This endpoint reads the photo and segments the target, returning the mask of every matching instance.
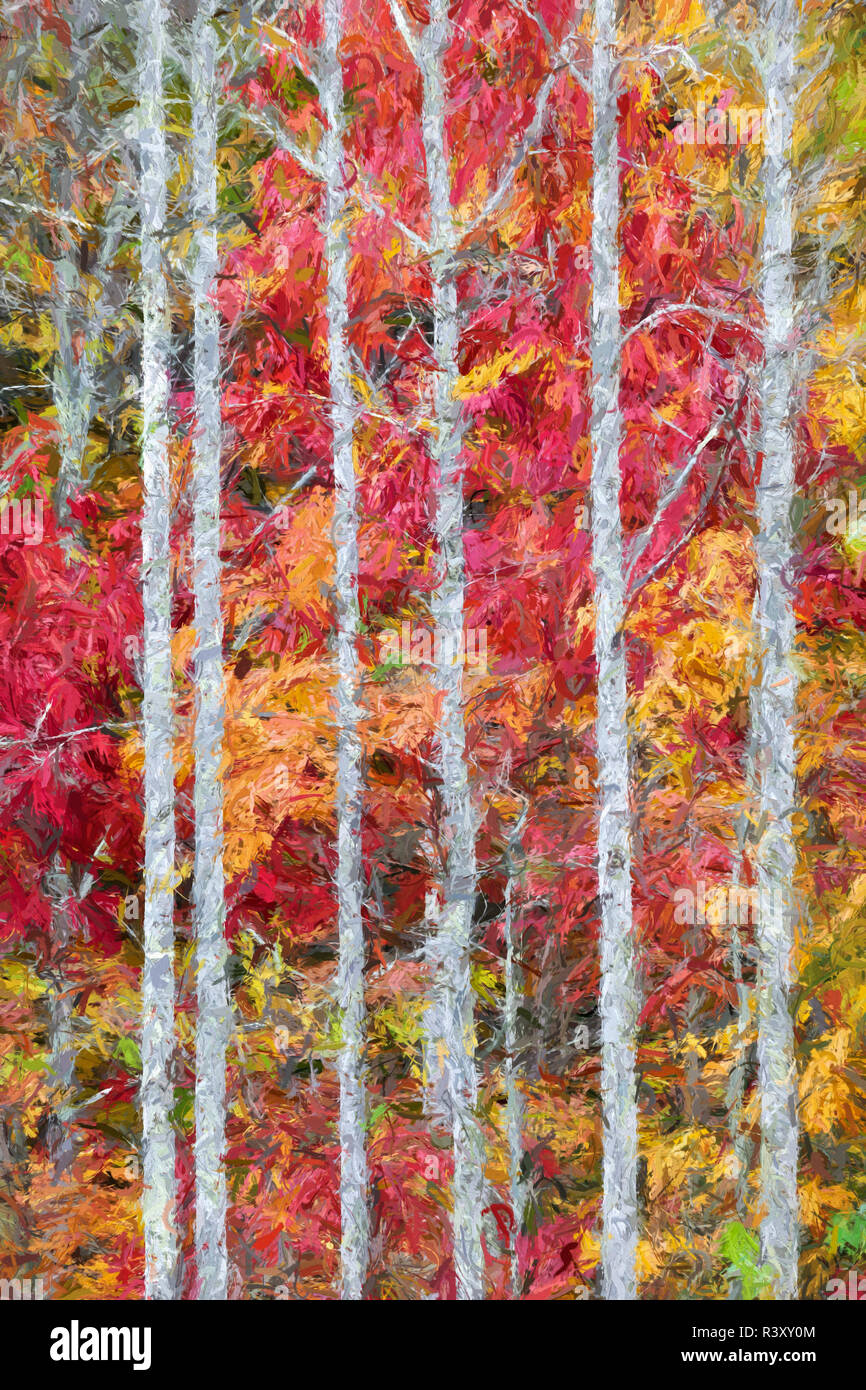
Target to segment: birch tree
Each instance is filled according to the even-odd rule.
[[[348,280],[350,249],[346,222],[347,200],[343,155],[344,95],[340,47],[343,31],[343,0],[325,0],[323,41],[319,84],[324,117],[325,237],[331,410],[335,491],[334,538],[336,555],[337,677],[337,876],[341,1042],[338,1065],[340,1092],[341,1297],[356,1300],[362,1298],[369,1257],[368,1175],[364,1135],[366,1110],[363,1065],[365,1014],[364,984],[363,879],[361,824],[363,783],[359,727],[358,594],[358,523],[354,461],[354,409],[348,337]]]
[[[432,967],[431,995],[425,1019],[425,1062],[428,1108],[451,1127],[453,1154],[452,1211],[455,1281],[459,1301],[484,1298],[484,1261],[482,1245],[485,1143],[476,1108],[475,1004],[472,976],[473,922],[477,880],[476,853],[476,816],[468,773],[461,659],[465,606],[462,442],[464,424],[457,396],[460,323],[456,278],[457,254],[466,235],[485,223],[506,198],[516,173],[542,129],[555,74],[548,72],[536,96],[534,117],[480,214],[469,227],[459,225],[452,208],[452,184],[446,140],[447,83],[444,63],[454,34],[447,0],[432,0],[428,24],[416,35],[398,0],[389,0],[395,23],[422,78],[422,135],[430,202],[429,268],[431,287],[434,371],[432,388],[433,456],[439,474],[434,523],[440,573],[430,603],[434,627],[434,681],[438,697],[437,745],[442,807],[439,826],[439,856],[445,868],[438,889],[427,897],[426,923],[430,935],[425,954]],[[516,1111],[512,1104],[512,1138]]]
[[[726,1094],[728,1110],[728,1132],[735,1163],[735,1198],[737,1214],[741,1221],[746,1218],[749,1179],[754,1147],[744,1119],[746,1093],[751,1071],[748,1060],[754,1021],[754,991],[745,977],[745,963],[754,960],[754,948],[739,931],[738,912],[731,911],[730,916],[730,950],[731,976],[736,990],[737,1002],[736,1028],[733,1041],[733,1058]],[[751,723],[743,757],[744,804],[735,822],[737,841],[737,858],[732,876],[732,888],[738,890],[745,876],[749,828],[755,816],[755,725]],[[747,659],[747,679],[750,690],[755,686],[755,648],[752,640]],[[756,595],[751,614],[751,635],[754,636],[757,601]],[[731,1280],[731,1297],[738,1296],[738,1281]]]
[[[51,304],[58,344],[53,381],[53,397],[57,414],[60,462],[53,500],[58,523],[65,527],[69,525],[69,497],[81,480],[83,459],[93,408],[94,386],[87,347],[77,354],[74,345],[75,328],[80,315],[81,279],[77,264],[78,247],[70,245],[71,237],[67,232],[63,250],[55,267],[56,291]],[[86,71],[89,54],[85,36],[95,23],[97,9],[91,0],[75,0],[70,21],[70,47],[71,69],[67,102],[72,109],[78,106],[78,96]],[[69,169],[66,180],[71,184],[73,175]]]
[[[70,522],[68,500],[81,478],[92,411],[93,389],[86,350],[77,358],[73,343],[79,277],[70,247],[66,244],[55,266],[55,294],[52,300],[52,315],[58,342],[52,380],[52,396],[58,425],[59,469],[52,500],[58,525],[66,529]],[[69,911],[71,892],[70,878],[58,854],[54,855],[50,880],[52,938],[58,963],[53,973],[50,1024],[51,1067],[57,1090],[57,1102],[51,1119],[50,1148],[56,1175],[62,1172],[72,1158],[73,1146],[69,1100],[75,1080],[75,1061],[72,1028],[73,1004],[71,986],[66,974],[66,960],[70,947]],[[74,86],[81,60],[76,50],[81,22],[80,9],[77,5],[71,28]]]
[[[520,1298],[520,1278],[517,1238],[522,1228],[525,1208],[525,1185],[523,1175],[523,1134],[525,1107],[520,1083],[518,1019],[523,990],[522,970],[519,961],[520,952],[514,929],[514,890],[519,871],[518,860],[522,855],[521,834],[528,810],[526,802],[510,832],[505,857],[506,879],[503,918],[503,931],[505,951],[504,982],[504,1021],[506,1118],[509,1199],[513,1220],[509,1236],[510,1288],[512,1298]]]
[[[51,1065],[55,1094],[48,1136],[48,1147],[55,1174],[59,1176],[69,1164],[74,1153],[71,1100],[75,1081],[75,1054],[72,1028],[73,1012],[73,991],[65,967],[70,945],[70,912],[72,893],[69,873],[64,870],[60,854],[55,852],[48,884],[51,901],[51,933],[58,964],[51,975],[49,1036],[50,1040]]]
[[[323,7],[323,38],[313,70],[318,88],[324,122],[317,158],[283,128],[274,107],[247,114],[324,187],[324,225],[331,423],[335,490],[333,532],[335,550],[337,779],[336,784],[338,933],[339,948],[338,981],[341,1041],[338,1060],[340,1090],[339,1129],[341,1160],[341,1294],[344,1299],[361,1299],[369,1267],[369,1184],[365,1142],[366,1106],[364,1067],[365,1032],[362,825],[363,792],[360,693],[361,673],[357,647],[360,619],[358,596],[358,524],[354,454],[355,405],[349,337],[348,288],[350,249],[347,222],[348,205],[344,149],[344,86],[340,50],[345,23],[342,0],[327,0]],[[285,502],[312,477],[312,469],[286,495]]]
[[[219,317],[212,297],[218,265],[216,144],[217,130],[215,77],[216,38],[213,26],[214,0],[201,0],[193,22],[191,62],[193,211],[194,215],[193,285],[195,433],[193,471],[193,527],[196,660],[196,709],[194,739],[195,787],[195,834],[193,920],[196,949],[197,1014],[195,1111],[196,1249],[199,1298],[221,1300],[227,1297],[225,1137],[226,1121],[226,1053],[230,1023],[225,926],[222,754],[224,718],[223,639],[220,548],[221,433]]]
[[[608,1299],[636,1298],[637,1198],[637,1117],[635,1063],[637,1006],[632,918],[626,653],[623,626],[625,607],[619,459],[622,422],[619,402],[621,339],[619,304],[619,182],[615,0],[596,0],[592,69],[593,128],[591,369],[592,373],[591,470],[592,561],[596,612],[598,815],[598,890],[601,914],[600,1004],[603,1126],[602,1293]]]
[[[68,500],[81,484],[87,444],[95,403],[95,382],[88,341],[93,331],[92,315],[83,308],[84,295],[77,240],[62,222],[63,248],[54,269],[55,291],[50,305],[57,339],[57,349],[52,378],[52,395],[58,427],[59,467],[52,501],[68,558],[71,520]],[[50,879],[52,932],[57,964],[53,977],[50,1030],[51,1062],[58,1098],[52,1118],[50,1146],[56,1174],[60,1174],[69,1164],[75,1149],[70,1100],[75,1081],[73,988],[66,974],[66,959],[71,947],[70,912],[72,888],[69,874],[55,853]],[[70,23],[70,70],[64,102],[73,121],[80,106],[78,98],[91,55],[86,36],[97,20],[94,0],[75,0]],[[117,241],[111,234],[120,200],[115,198],[97,269],[101,270],[110,259]],[[64,171],[67,188],[72,186],[73,174],[67,167]],[[83,332],[84,346],[76,352],[75,337]],[[63,210],[72,219],[72,206]],[[100,295],[96,311],[103,306]]]
[[[432,449],[439,476],[434,527],[440,575],[430,601],[435,630],[434,679],[440,702],[437,736],[443,810],[440,823],[440,852],[446,869],[436,912],[437,1020],[442,1036],[436,1041],[453,1144],[452,1212],[455,1280],[458,1300],[481,1300],[484,1295],[484,1263],[481,1239],[485,1151],[483,1137],[475,1109],[477,1092],[471,950],[476,883],[475,818],[467,767],[461,660],[464,607],[462,420],[457,398],[459,330],[455,260],[459,239],[451,204],[451,181],[445,131],[446,97],[445,60],[453,35],[447,0],[431,0],[429,23],[417,39],[411,38],[403,12],[395,4],[394,15],[418,63],[422,79],[422,133],[429,190],[434,373],[432,391],[435,434]]]
[[[795,489],[793,409],[795,360],[792,345],[794,318],[793,229],[791,155],[798,6],[795,0],[768,0],[762,12],[762,74],[767,115],[763,177],[765,210],[763,235],[761,297],[765,323],[765,350],[761,383],[761,472],[756,494],[758,529],[756,540],[757,590],[756,634],[761,663],[760,678],[753,694],[752,720],[757,730],[758,809],[761,834],[756,853],[758,900],[757,953],[758,1080],[761,1111],[760,1193],[764,1217],[761,1229],[762,1256],[778,1298],[795,1300],[798,1291],[797,1080],[789,996],[794,914],[793,877],[796,859],[791,823],[796,792],[794,734],[796,678],[791,656],[797,631],[789,573],[794,552],[790,508]]]
[[[58,355],[53,384],[53,394],[57,415],[60,462],[53,500],[58,523],[64,528],[70,525],[69,498],[81,482],[83,460],[91,418],[94,389],[91,367],[86,349],[77,356],[73,348],[74,301],[79,279],[69,251],[61,256],[56,268],[57,294],[53,304],[53,312],[58,339]]]
[[[112,261],[126,229],[129,211],[128,198],[125,189],[117,189],[109,203],[92,272],[100,281],[92,304],[86,304],[86,290],[77,264],[78,250],[67,246],[55,265],[56,293],[51,304],[58,346],[52,384],[52,394],[57,416],[60,462],[52,500],[58,525],[68,531],[75,531],[69,509],[69,500],[84,481],[88,439],[99,397],[99,368],[105,359],[106,351],[101,340],[111,313]],[[76,351],[75,337],[84,340]],[[63,542],[68,551],[68,535]]]
[[[168,366],[170,335],[167,280],[161,242],[165,230],[167,159],[162,82],[165,16],[162,0],[140,0],[138,66],[141,250],[142,362],[142,511],[143,691],[142,716],[144,749],[145,851],[144,959],[142,981],[142,1105],[143,1213],[146,1298],[170,1299],[176,1296],[176,1215],[175,1142],[170,1115],[173,1105],[172,1062],[174,1035],[174,956],[173,911],[175,842],[172,721],[169,388]]]

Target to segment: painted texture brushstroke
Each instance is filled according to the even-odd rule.
[[[429,20],[418,41],[418,58],[422,81],[422,131],[429,191],[434,374],[432,388],[435,435],[432,451],[438,472],[434,525],[440,577],[430,599],[435,632],[435,682],[440,702],[436,733],[442,789],[439,846],[445,869],[436,915],[437,1021],[442,1033],[436,1044],[451,1127],[453,1150],[452,1209],[455,1277],[458,1300],[478,1300],[484,1297],[484,1264],[480,1239],[485,1154],[483,1137],[475,1109],[477,1098],[474,1004],[471,961],[476,883],[475,818],[467,768],[463,697],[462,643],[464,619],[463,493],[461,408],[457,398],[459,326],[455,264],[457,237],[451,205],[451,181],[446,148],[446,93],[444,64],[453,33],[447,0],[432,0]]]
[[[231,1027],[231,1009],[228,990],[223,853],[223,743],[224,721],[223,629],[221,603],[220,517],[222,428],[221,417],[219,314],[214,299],[218,262],[217,233],[217,174],[216,41],[212,0],[200,0],[192,33],[191,62],[192,136],[192,192],[195,243],[193,264],[195,432],[193,454],[193,563],[194,567],[196,712],[193,747],[195,767],[195,845],[193,883],[193,926],[196,955],[196,1089],[195,1094],[196,1258],[200,1299],[225,1300],[229,1286],[226,1239],[226,1053]]]
[[[53,502],[59,523],[67,528],[70,524],[69,497],[81,483],[88,433],[93,413],[95,384],[86,333],[84,347],[76,350],[76,337],[80,335],[82,288],[80,275],[72,246],[66,246],[56,265],[57,290],[53,310],[58,346],[53,381],[53,389],[59,428],[60,464]],[[71,24],[71,43],[73,55],[73,95],[86,78],[88,63],[87,34],[97,20],[97,7],[89,0],[75,0]]]
[[[520,941],[515,930],[514,909],[515,888],[519,883],[519,860],[521,856],[521,834],[528,806],[524,807],[509,834],[506,856],[506,877],[503,916],[503,942],[505,949],[504,978],[505,1115],[508,1155],[508,1196],[512,1222],[509,1238],[510,1290],[511,1298],[520,1298],[520,1266],[518,1239],[523,1229],[526,1210],[526,1186],[523,1173],[525,1108],[521,1085],[521,1040],[519,1034],[521,1004],[525,994],[520,959]]]
[[[619,138],[617,110],[616,0],[597,0],[592,65],[593,130],[592,235],[593,292],[590,325],[590,348],[592,368],[591,485],[592,558],[596,618],[598,806],[598,891],[600,903],[600,995],[603,1132],[602,1275],[604,1298],[621,1300],[636,1298],[637,1202],[637,1114],[635,1080],[635,1037],[637,1008],[632,919],[628,725],[623,537],[620,510],[622,420],[620,410]]]
[[[463,0],[424,13],[375,0],[215,13],[215,63],[206,1],[173,11],[47,1],[3,16],[0,189],[0,1276],[35,1297],[323,1300],[848,1298],[863,1249],[862,1112],[856,1079],[863,1016],[862,690],[866,688],[860,326],[862,100],[850,73],[859,33],[848,9],[681,10],[599,5],[592,93],[587,90],[595,15],[564,0],[491,9]],[[156,132],[139,164],[137,94],[160,43],[163,53],[146,82]]]
[[[761,1227],[762,1258],[770,1268],[777,1298],[794,1299],[798,1296],[797,1081],[790,1000],[796,856],[791,821],[796,801],[794,729],[796,716],[797,681],[793,661],[796,626],[791,570],[794,552],[791,507],[795,492],[794,409],[795,401],[793,218],[791,160],[798,5],[795,0],[775,0],[766,7],[762,62],[768,124],[763,175],[765,214],[762,248],[761,300],[765,318],[764,361],[760,388],[762,465],[756,495],[757,636],[761,667],[753,704],[759,785],[760,836],[756,855],[759,894],[757,1015],[759,1083],[761,1107],[761,1195],[765,1213]]]
[[[145,1246],[145,1297],[164,1300],[177,1296],[175,1140],[171,1114],[174,1103],[174,853],[175,847],[173,742],[169,434],[169,333],[168,288],[161,241],[166,219],[167,159],[163,97],[164,11],[162,0],[139,0],[138,100],[141,224],[142,388],[142,520],[143,689],[142,716],[145,767],[144,950],[141,991],[142,1013],[141,1056],[142,1163],[143,1175],[142,1212]]]
[[[360,736],[360,677],[357,646],[360,616],[358,602],[358,525],[354,452],[354,405],[349,346],[348,282],[350,259],[343,147],[344,89],[341,55],[343,12],[341,0],[325,0],[320,86],[325,123],[323,158],[325,177],[325,253],[327,264],[328,350],[335,495],[333,531],[336,556],[335,597],[336,601],[337,743],[336,797],[337,827],[337,894],[339,961],[340,1052],[338,1066],[340,1090],[339,1136],[340,1142],[341,1289],[343,1299],[356,1300],[362,1298],[369,1260],[368,1175],[365,1142],[366,1101],[363,1068],[365,1022],[362,830],[362,752]]]

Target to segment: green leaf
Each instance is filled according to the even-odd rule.
[[[772,1275],[769,1266],[760,1264],[760,1246],[758,1238],[740,1222],[732,1222],[723,1230],[720,1242],[721,1253],[729,1261],[728,1276],[741,1279],[743,1300],[755,1300],[770,1285]]]
[[[832,1220],[828,1240],[832,1253],[840,1252],[858,1261],[866,1257],[866,1202],[863,1202],[857,1211],[835,1215]]]
[[[370,1112],[364,1124],[364,1129],[369,1132],[373,1131],[382,1117],[387,1113],[390,1107],[389,1102],[384,1102],[373,1107]]]
[[[176,1087],[174,1091],[175,1103],[169,1117],[172,1124],[178,1129],[188,1133],[192,1130],[194,1119],[194,1095],[192,1090]]]
[[[134,1039],[130,1038],[120,1038],[117,1043],[113,1056],[123,1061],[124,1065],[131,1071],[140,1073],[142,1068],[141,1058],[139,1048]]]

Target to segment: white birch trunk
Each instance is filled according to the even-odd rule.
[[[431,208],[431,271],[435,370],[433,382],[434,456],[439,472],[435,528],[441,577],[431,601],[436,643],[435,681],[440,698],[438,740],[442,791],[441,846],[446,867],[437,925],[437,956],[440,974],[438,1019],[443,1036],[438,1042],[453,1139],[453,1238],[457,1299],[479,1300],[484,1298],[484,1260],[481,1240],[485,1155],[484,1139],[475,1109],[477,1094],[473,991],[471,979],[473,914],[476,885],[475,824],[466,756],[461,657],[464,614],[463,479],[460,463],[463,424],[457,398],[459,329],[454,261],[458,237],[451,210],[451,180],[445,145],[446,94],[444,64],[452,33],[447,0],[431,0],[430,21],[418,43],[422,83],[422,126]]]
[[[73,1134],[71,1099],[75,1082],[75,1053],[72,1029],[73,997],[64,967],[70,944],[69,912],[72,890],[68,873],[63,869],[60,855],[55,853],[48,885],[51,899],[51,928],[54,948],[59,964],[50,981],[50,1030],[51,1066],[54,1088],[48,1139],[49,1154],[54,1168],[55,1179],[60,1177],[74,1157],[75,1147]]]
[[[69,498],[80,484],[95,394],[92,367],[86,343],[78,357],[73,346],[73,333],[77,318],[82,319],[81,308],[75,304],[81,289],[80,273],[75,263],[75,252],[67,248],[56,264],[56,293],[52,308],[58,339],[58,355],[54,373],[53,394],[58,420],[60,464],[53,497],[56,519],[62,528],[70,527]],[[75,101],[86,76],[90,57],[88,35],[98,22],[98,7],[90,0],[75,0],[70,19],[70,42],[72,65],[69,100]]]
[[[61,531],[70,528],[69,498],[81,483],[94,397],[92,373],[86,345],[77,359],[74,346],[74,329],[79,310],[75,300],[81,281],[72,250],[67,247],[56,264],[52,314],[59,344],[52,378],[52,393],[57,419],[60,462],[53,495],[55,518]],[[52,931],[58,963],[53,979],[50,1022],[51,1066],[58,1092],[52,1117],[49,1146],[56,1176],[61,1174],[71,1161],[75,1151],[69,1101],[75,1081],[75,1058],[72,1031],[73,1003],[65,968],[70,939],[69,918],[71,884],[59,856],[55,855],[51,875]],[[93,5],[77,0],[70,20],[73,67],[71,86],[77,92],[88,57],[81,38],[94,19]],[[69,559],[69,535],[61,536]]]
[[[619,403],[621,345],[618,244],[619,190],[615,0],[595,0],[596,31],[592,57],[593,137],[592,239],[593,291],[590,332],[592,369],[591,472],[592,555],[596,611],[595,649],[597,668],[597,750],[599,786],[598,871],[601,923],[600,1002],[603,1123],[602,1294],[610,1300],[636,1299],[637,1197],[637,1111],[635,1081],[636,1022],[638,1013],[632,922],[626,655],[622,625],[624,614],[623,541],[620,510],[620,445],[622,425]]]
[[[506,1125],[508,1154],[509,1198],[513,1221],[509,1237],[510,1291],[513,1299],[520,1298],[520,1277],[517,1239],[522,1229],[525,1209],[525,1186],[523,1176],[523,1132],[525,1107],[520,1082],[518,1027],[518,1013],[523,992],[523,978],[513,926],[513,900],[517,857],[520,852],[520,829],[526,813],[524,809],[510,837],[506,860],[506,878],[503,931],[506,956],[505,961],[504,1038],[505,1052]]]
[[[199,1299],[224,1301],[228,1295],[226,1236],[227,1193],[224,1163],[226,1120],[226,1053],[230,1028],[230,1005],[226,969],[222,757],[224,716],[223,641],[220,547],[221,434],[219,315],[212,298],[218,266],[215,78],[216,38],[212,24],[213,0],[201,0],[193,28],[191,70],[194,239],[193,257],[195,434],[193,470],[193,519],[196,656],[195,785],[195,837],[193,921],[196,950],[197,1011],[195,1112],[196,1252]]]
[[[734,1043],[734,1060],[729,1079],[726,1098],[729,1110],[729,1133],[735,1168],[735,1199],[737,1214],[741,1222],[746,1220],[749,1171],[752,1155],[752,1143],[743,1123],[746,1086],[746,1058],[751,1020],[751,1007],[752,993],[743,975],[743,940],[733,914],[730,925],[731,972],[737,995],[737,1019]],[[735,888],[740,886],[741,876],[739,869],[732,878],[732,884]]]
[[[145,866],[144,959],[142,982],[142,1136],[143,1182],[142,1207],[145,1248],[145,1297],[171,1300],[177,1293],[175,1141],[170,1115],[173,1105],[172,1061],[174,1038],[174,947],[173,914],[175,840],[172,713],[169,428],[169,341],[168,289],[161,244],[165,223],[167,166],[162,87],[164,13],[162,0],[140,0],[138,57],[140,169],[142,341],[142,472],[143,484],[142,541],[143,656],[144,675],[142,716],[145,765]]]
[[[77,358],[73,345],[73,330],[76,316],[75,297],[79,284],[79,274],[68,251],[58,260],[56,270],[57,294],[52,308],[58,339],[58,355],[53,378],[53,397],[57,416],[60,462],[53,498],[56,519],[61,529],[70,527],[69,499],[82,481],[83,463],[93,408],[94,387],[90,362],[86,346]]]
[[[797,632],[789,574],[794,549],[790,509],[795,492],[794,447],[794,283],[792,254],[793,220],[790,159],[793,124],[794,79],[798,7],[795,0],[768,0],[763,16],[763,73],[767,123],[764,171],[765,220],[763,238],[762,302],[765,320],[765,353],[761,385],[761,475],[756,497],[759,530],[756,539],[757,587],[757,636],[761,670],[753,705],[758,767],[759,823],[764,829],[756,853],[758,885],[758,1079],[761,1107],[761,1154],[762,1260],[769,1266],[776,1298],[796,1299],[798,1290],[797,1081],[789,990],[793,943],[795,850],[790,819],[796,795],[794,734],[796,678],[791,656]]]
[[[747,1055],[754,1003],[754,992],[744,978],[744,948],[736,917],[732,912],[730,927],[731,974],[737,993],[737,1021],[734,1042],[734,1058],[726,1095],[729,1112],[729,1132],[735,1167],[735,1199],[737,1214],[742,1223],[746,1221],[749,1177],[753,1154],[753,1143],[743,1124],[747,1079]],[[732,878],[733,886],[740,887],[746,862],[746,839],[748,828],[754,821],[756,810],[755,795],[756,769],[755,726],[751,723],[742,761],[745,797],[738,828],[738,860]],[[754,635],[757,606],[756,593],[751,618],[752,638],[747,667],[747,679],[750,690],[754,688],[756,672]],[[732,1297],[738,1297],[736,1281],[732,1281]]]
[[[354,408],[348,341],[348,280],[350,253],[346,216],[347,202],[343,158],[344,92],[340,48],[343,30],[343,0],[325,0],[323,44],[320,73],[320,93],[326,124],[323,146],[326,187],[325,237],[331,406],[335,490],[334,537],[336,554],[337,672],[337,875],[341,1041],[338,1065],[340,1090],[341,1297],[350,1300],[361,1300],[368,1270],[370,1229],[365,1131],[366,1108],[363,1063],[365,1025],[362,838],[362,754],[359,730],[358,593],[358,526],[353,439]]]

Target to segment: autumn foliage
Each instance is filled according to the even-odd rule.
[[[134,210],[127,231],[98,263],[115,189],[134,178],[122,148],[112,153],[95,117],[122,132],[131,36],[120,21],[98,39],[90,84],[77,95],[89,113],[76,153],[67,97],[74,77],[65,7],[45,4],[5,43],[16,65],[2,115],[0,457],[6,511],[39,518],[39,541],[11,524],[0,534],[0,1274],[50,1280],[51,1297],[141,1297],[138,1003],[142,914],[140,495]],[[592,1292],[599,1260],[600,1127],[593,614],[588,495],[591,103],[584,86],[592,14],[545,0],[532,12],[518,4],[459,0],[450,56],[448,133],[453,205],[461,226],[459,396],[463,411],[467,660],[463,677],[470,774],[477,813],[474,973],[480,1116],[488,1145],[485,1251],[490,1297],[508,1298],[512,1232],[524,1299],[568,1299]],[[698,81],[683,62],[651,63],[651,44],[721,42],[711,14],[693,5],[630,5],[622,27],[622,508],[629,589],[624,639],[629,667],[635,829],[633,892],[642,1000],[637,1075],[641,1127],[639,1278],[643,1297],[759,1297],[749,705],[759,318],[760,160],[754,147],[690,146],[671,138],[679,110],[699,100],[749,103],[721,49],[713,78]],[[312,2],[275,12],[246,33],[236,11],[222,27],[220,148],[226,895],[234,1024],[229,1063],[229,1252],[234,1296],[331,1299],[339,1282],[332,480],[322,182],[314,170],[322,126],[313,63],[321,16]],[[435,580],[429,199],[422,151],[420,76],[384,0],[351,0],[342,52],[347,95],[351,258],[349,300],[357,433],[372,1234],[369,1296],[378,1300],[454,1296],[448,1214],[451,1155],[424,1108],[425,899],[437,876],[436,694],[425,636]],[[843,73],[857,8],[809,6],[803,64],[823,44],[837,59],[815,81],[837,98],[833,130],[817,86],[798,111],[797,159],[826,161],[825,191],[798,215],[803,374],[798,428],[797,662],[801,681],[796,816],[800,905],[793,992],[802,1139],[800,1177],[803,1297],[820,1298],[828,1279],[866,1252],[863,1068],[866,934],[864,531],[829,529],[830,500],[860,494],[866,389],[857,323],[863,317],[861,162],[865,115]],[[187,1289],[192,1288],[193,996],[190,894],[193,830],[189,304],[181,273],[188,115],[182,68],[172,69],[170,137],[178,154],[166,255],[172,269],[177,1065],[174,1119]],[[53,506],[59,468],[58,418],[47,380],[59,348],[52,308],[58,264],[76,239],[78,312],[111,286],[93,344],[79,334],[99,385],[68,526]],[[523,993],[518,1070],[525,1106],[523,1221],[515,1219],[504,1130],[503,919],[509,873]],[[70,1002],[74,1082],[59,1098],[52,1052],[59,997]],[[539,139],[513,163],[548,77],[547,108]],[[52,1117],[62,1104],[74,1142],[59,1168]],[[732,960],[732,887],[741,979]],[[823,257],[822,298],[807,289]]]

